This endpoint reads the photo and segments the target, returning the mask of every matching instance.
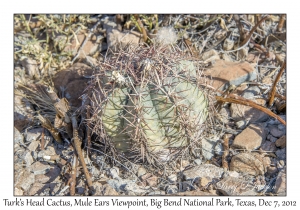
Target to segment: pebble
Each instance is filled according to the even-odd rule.
[[[28,149],[31,151],[35,151],[37,148],[39,144],[39,141],[35,140],[36,141],[32,141],[27,148]]]
[[[56,155],[55,148],[52,146],[46,146],[48,147],[44,150],[39,151],[37,156],[39,157],[37,158],[44,158],[44,156],[49,156]]]
[[[139,167],[137,172],[137,176],[140,177],[147,173],[147,171],[144,167],[140,166],[142,167]]]
[[[167,194],[164,192],[166,191],[157,191],[159,190],[148,193],[149,196],[159,196]]]
[[[266,138],[267,133],[264,124],[250,124],[248,127],[235,137],[234,141],[233,142],[232,147],[241,149],[252,150],[256,149],[261,146],[262,141]]]
[[[108,184],[106,184],[103,186],[102,195],[107,196],[118,196],[119,194],[117,191]]]
[[[252,175],[256,176],[257,175],[262,175],[265,173],[263,164],[262,159],[258,158],[258,155],[254,155],[250,153],[240,153],[232,157],[230,164],[230,170],[232,171],[243,172]]]
[[[202,160],[199,158],[197,159],[195,159],[194,162],[196,165],[201,165],[202,164]]]
[[[118,178],[119,178],[119,168],[115,166],[111,168],[110,168],[108,172],[109,172],[109,174],[113,179]]]
[[[262,145],[261,148],[262,150],[270,152],[274,152],[278,149],[277,148],[274,142],[269,141],[265,141]]]
[[[22,192],[24,191],[20,189],[15,187],[14,190],[14,196],[22,196],[24,192]]]
[[[284,128],[284,130],[280,130],[278,127],[278,124],[277,126],[275,125],[274,125],[270,127],[270,134],[273,136],[278,138],[284,135],[285,135],[286,132]]]
[[[166,194],[173,194],[178,192],[178,189],[176,185],[171,185],[167,186],[166,190]]]
[[[286,196],[286,168],[284,168],[284,169],[280,171],[276,179],[274,190],[274,193],[279,195],[280,196]]]
[[[214,147],[216,143],[219,139],[220,138],[203,138],[202,141],[202,154],[205,160],[210,160],[214,155]]]
[[[237,121],[235,124],[238,129],[243,129],[248,125],[249,121],[247,120],[239,120],[241,121]]]
[[[255,191],[255,187],[252,183],[241,178],[237,178],[229,176],[226,177],[217,183],[216,182],[216,187],[217,191],[223,195],[228,196],[237,196],[241,195],[248,196],[253,196],[257,194]]]
[[[24,137],[19,131],[19,130],[14,127],[14,142],[15,144],[19,143],[24,144]]]
[[[24,160],[26,164],[26,167],[29,167],[34,161],[30,151],[27,151],[24,157]]]
[[[179,192],[182,192],[195,190],[195,188],[192,183],[192,181],[183,181],[185,182],[180,182],[179,185]]]
[[[183,172],[183,175],[184,179],[188,181],[188,180],[197,181],[196,179],[198,179],[202,177],[205,177],[211,180],[214,178],[220,178],[222,175],[224,171],[223,169],[211,164],[201,164],[203,165],[196,166]]]
[[[29,170],[35,175],[42,174],[46,174],[48,171],[49,173],[50,167],[48,164],[44,164],[38,161],[34,163],[29,167]]]
[[[267,166],[267,174],[272,177],[274,175],[278,172],[278,171],[277,167],[273,166],[269,166],[268,168]]]
[[[61,170],[58,166],[53,166],[55,167],[50,168],[48,172],[45,174],[41,174],[35,175],[35,178],[37,182],[44,183],[48,183],[52,182],[57,179],[57,178],[60,174]]]
[[[42,133],[43,129],[44,128],[34,128],[36,129],[31,129],[26,132],[25,133],[25,138],[27,142],[35,141],[39,139]]]
[[[215,155],[220,156],[224,155],[223,154],[223,143],[222,142],[218,142],[215,146],[214,151],[215,151]]]
[[[278,159],[281,160],[285,160],[286,158],[286,148],[282,148],[284,149],[278,149],[275,153]]]
[[[210,181],[206,178],[205,177],[201,177],[199,181],[199,186],[204,187],[208,185]]]
[[[172,175],[168,176],[168,181],[171,183],[175,183],[177,180],[177,175],[175,174],[170,174]]]
[[[275,145],[276,143],[276,146],[281,148],[282,149],[286,147],[286,136],[285,135],[276,140]]]
[[[35,181],[35,177],[33,173],[32,173],[28,170],[24,169],[20,174],[16,180],[15,178],[15,187],[17,187],[21,189],[26,192],[27,191],[29,190],[31,186]]]
[[[273,136],[272,136],[270,133],[267,137],[268,140],[272,142],[276,142],[277,138]]]

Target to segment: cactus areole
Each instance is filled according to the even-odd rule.
[[[159,63],[159,61],[146,58],[139,62],[131,61],[132,70],[104,70],[105,73],[100,76],[101,80],[100,88],[101,96],[97,103],[100,108],[97,115],[108,138],[119,152],[127,153],[131,151],[142,150],[145,152],[153,154],[163,154],[167,150],[171,149],[183,148],[189,145],[191,141],[197,141],[203,129],[203,125],[208,115],[208,104],[207,97],[198,85],[196,77],[198,73],[193,61],[181,60],[177,62],[167,63]]]

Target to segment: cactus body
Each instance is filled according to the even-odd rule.
[[[110,137],[115,146],[119,151],[128,152],[134,143],[143,143],[148,152],[155,153],[170,147],[175,148],[187,146],[192,137],[195,132],[201,132],[201,126],[207,118],[207,109],[208,103],[206,98],[201,90],[190,78],[196,76],[196,70],[192,63],[188,61],[182,61],[165,77],[157,79],[158,74],[151,76],[152,71],[146,72],[151,75],[142,74],[146,81],[141,82],[137,85],[131,85],[116,87],[109,93],[107,100],[102,113],[102,121],[106,132]],[[178,76],[179,71],[184,73]]]

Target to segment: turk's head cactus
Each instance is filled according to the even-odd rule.
[[[125,154],[139,154],[144,157],[153,157],[162,160],[170,160],[171,151],[178,151],[183,149],[198,141],[203,130],[208,114],[208,99],[205,93],[199,84],[199,78],[202,74],[199,70],[197,61],[190,60],[185,56],[179,50],[167,48],[143,47],[139,46],[130,48],[108,55],[104,61],[100,66],[99,74],[95,75],[93,82],[92,107],[94,111],[93,120],[96,129],[94,129],[95,133],[105,138],[118,151]]]

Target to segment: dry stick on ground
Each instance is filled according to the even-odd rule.
[[[79,139],[78,132],[78,127],[76,117],[73,115],[71,118],[73,129],[73,135],[74,147],[77,153],[78,157],[83,169],[83,171],[85,175],[89,189],[91,190],[89,191],[93,191],[93,187],[91,178],[86,166],[82,152],[81,147],[81,143]]]
[[[286,15],[284,14],[283,13],[280,17],[279,23],[278,23],[277,27],[277,31],[280,32],[281,32],[284,25],[286,19]]]
[[[72,167],[70,181],[70,195],[73,196],[75,195],[76,178],[78,159],[77,158],[77,156],[75,153],[73,157]]]
[[[229,153],[229,139],[227,135],[225,133],[224,138],[223,146],[224,150],[222,157],[222,164],[223,168],[228,170],[228,163],[226,159]]]
[[[231,94],[229,98],[225,98],[218,96],[216,96],[216,100],[219,101],[233,103],[249,106],[257,109],[267,114],[272,117],[273,117],[279,121],[283,124],[286,125],[286,122],[281,118],[268,109],[255,103],[252,101],[248,100],[236,95]]]
[[[276,86],[282,75],[286,65],[286,61],[285,60],[278,74],[277,75],[272,87],[270,94],[269,102],[269,106],[271,106],[273,104],[276,92]]]
[[[41,150],[44,150],[45,142],[44,134],[45,130],[45,129],[44,127],[42,131],[41,142],[41,148],[40,146]]]
[[[268,16],[269,15],[266,16],[259,21],[251,30],[247,36],[242,42],[240,45],[241,46],[242,46],[248,42],[251,38],[252,35],[257,28]]]

